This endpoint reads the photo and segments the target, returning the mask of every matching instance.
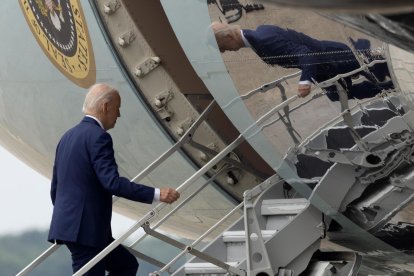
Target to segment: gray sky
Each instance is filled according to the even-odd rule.
[[[0,162],[1,174],[0,189],[2,192],[0,198],[0,235],[20,232],[31,229],[48,229],[52,212],[52,206],[49,194],[50,184],[50,180],[42,176],[19,160],[0,146]],[[126,231],[133,222],[125,217],[118,215],[113,215],[113,233],[116,236]]]
[[[49,180],[36,172],[27,166],[8,152],[4,148],[0,147],[0,166],[2,174],[0,184],[0,188],[2,192],[0,203],[0,215],[1,219],[0,228],[0,234],[13,233],[33,228],[46,229],[48,226],[52,210],[52,206],[49,197]]]

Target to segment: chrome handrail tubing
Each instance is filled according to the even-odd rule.
[[[55,252],[60,246],[60,244],[55,243],[51,246],[39,256],[28,265],[15,276],[24,276],[29,274],[35,268],[41,263],[49,256]]]
[[[199,187],[190,195],[173,209],[168,213],[161,219],[155,223],[151,228],[155,230],[157,228],[166,220],[177,211],[182,207],[195,196],[209,184],[214,181],[217,177],[218,175],[227,170],[223,168],[220,170],[211,177],[204,183]],[[148,235],[149,234],[145,233],[144,234],[134,241],[129,247],[134,247]]]

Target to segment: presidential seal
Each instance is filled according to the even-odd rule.
[[[32,32],[40,46],[46,55],[57,68],[68,78],[79,86],[86,88],[95,83],[96,79],[96,72],[93,51],[86,23],[80,3],[80,0],[20,0],[20,5]]]

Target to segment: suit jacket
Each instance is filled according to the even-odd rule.
[[[111,235],[112,195],[123,197],[128,199],[145,203],[152,203],[154,196],[154,188],[134,183],[123,177],[118,176],[118,168],[114,156],[112,137],[104,130],[99,125],[93,118],[85,117],[79,124],[65,133],[61,139],[57,147],[51,186],[51,198],[54,206],[48,241],[73,242],[87,246],[104,248],[108,243]]]
[[[331,41],[320,41],[312,38],[302,33],[287,29],[283,29],[279,27],[271,25],[261,25],[255,30],[243,30],[243,34],[250,44],[255,52],[267,63],[273,65],[278,65],[287,68],[297,68],[302,70],[301,81],[307,80],[312,82],[312,77],[319,82],[333,77],[340,73],[345,73],[360,67],[352,52],[348,46],[342,43]]]

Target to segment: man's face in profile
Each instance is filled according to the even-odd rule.
[[[121,98],[120,97],[118,93],[117,92],[114,96],[113,100],[108,103],[108,108],[106,114],[106,116],[108,124],[107,129],[110,129],[114,127],[116,123],[118,117],[120,117]]]

